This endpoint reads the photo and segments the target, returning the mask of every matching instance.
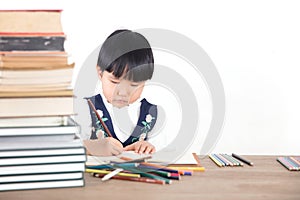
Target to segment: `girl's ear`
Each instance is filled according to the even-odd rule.
[[[103,73],[100,67],[97,65],[96,68],[98,77],[101,81],[102,78],[102,75]]]

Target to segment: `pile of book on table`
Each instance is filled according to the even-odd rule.
[[[74,63],[68,64],[68,55],[64,48],[65,36],[62,29],[61,20],[61,10],[0,10],[0,191],[11,190],[68,187],[84,186],[83,174],[86,160],[85,150],[78,136],[80,130],[76,122],[72,120],[73,114],[73,92],[71,84]]]

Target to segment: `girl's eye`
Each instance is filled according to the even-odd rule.
[[[110,81],[114,84],[118,84],[120,82],[112,80]]]
[[[132,87],[136,87],[140,85],[138,84],[131,84]]]

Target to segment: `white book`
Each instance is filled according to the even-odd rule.
[[[86,152],[84,147],[82,146],[83,147],[67,148],[48,149],[40,149],[22,150],[0,150],[0,158],[17,157],[21,157],[40,156],[45,156],[64,155],[72,155],[85,154]]]
[[[66,125],[56,126],[52,126],[46,127],[48,126],[42,127],[37,126],[27,127],[1,127],[0,130],[0,138],[6,136],[27,136],[46,135],[51,135],[55,134],[58,135],[63,134],[61,135],[68,134],[76,134],[80,133],[79,126],[72,118],[69,118],[67,123]]]
[[[0,84],[7,85],[38,84],[55,84],[66,83],[70,84],[72,80],[73,69],[71,68],[67,68],[63,69],[43,70],[0,70]]]
[[[65,141],[54,141],[56,142],[50,141],[40,141],[24,142],[20,141],[8,142],[2,142],[0,139],[0,151],[9,150],[28,150],[37,149],[35,150],[49,149],[68,148],[81,147],[83,146],[82,141],[79,139],[73,139],[75,140]]]
[[[86,160],[86,155],[84,154],[80,154],[82,155],[65,155],[45,156],[41,156],[29,157],[9,158],[1,158],[0,161],[0,166],[7,166],[20,165],[39,164],[61,163],[76,162],[85,162]]]
[[[2,166],[0,171],[0,175],[2,176],[7,175],[19,175],[45,173],[54,173],[73,172],[84,172],[85,170],[85,164],[84,162],[80,162],[78,163],[69,163],[51,164],[47,164],[29,165],[9,166]]]
[[[51,181],[32,182],[20,183],[0,184],[0,191],[19,190],[35,189],[50,188],[72,187],[77,187],[84,186],[84,180],[82,179],[77,179],[79,180],[75,180]]]
[[[74,114],[73,108],[74,104],[73,97],[34,97],[32,98],[29,97],[25,98],[0,98],[0,117],[4,118],[5,117],[13,117],[36,116],[49,116],[66,115],[70,115]]]
[[[44,84],[47,82],[42,82],[42,80],[56,80],[56,82],[68,82],[72,81],[73,68],[69,67],[69,68],[52,69],[48,69],[22,70],[6,70],[2,69],[0,72],[0,80],[4,81],[13,80],[17,82],[12,82],[12,84],[16,84],[22,80],[26,81],[24,82],[30,81],[26,79],[30,79],[32,81],[34,79],[42,84]],[[6,83],[9,84],[11,83]]]
[[[66,173],[58,173],[40,174],[21,175],[14,175],[4,176],[0,176],[0,183],[5,183],[24,182],[42,181],[61,180],[83,179],[83,172],[68,172]]]
[[[45,141],[66,141],[73,140],[77,134],[81,133],[80,132],[80,126],[71,118],[69,118],[67,124],[59,126],[49,126],[41,127],[37,126],[27,127],[0,127],[0,138],[1,142],[0,143],[9,142],[13,142],[18,141],[22,142]]]
[[[22,117],[4,118],[0,118],[0,126],[1,128],[18,127],[30,127],[35,126],[35,127],[54,126],[58,126],[67,125],[68,117],[69,116],[42,116],[40,117]]]

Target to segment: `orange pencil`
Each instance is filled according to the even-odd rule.
[[[196,153],[192,153],[193,156],[197,163],[197,166],[201,166],[201,163],[199,162],[201,162],[199,158]]]

